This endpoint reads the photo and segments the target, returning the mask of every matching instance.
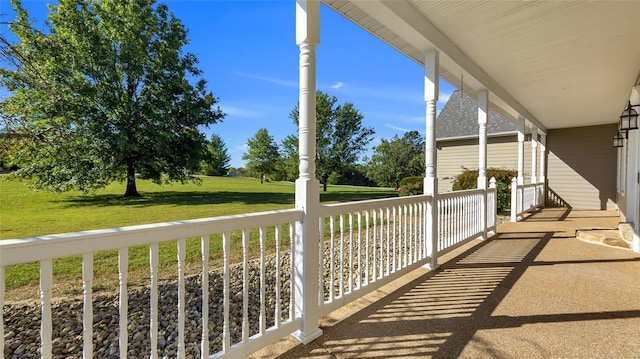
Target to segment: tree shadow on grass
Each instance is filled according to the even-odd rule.
[[[295,203],[295,193],[255,192],[243,192],[221,191],[212,192],[204,191],[164,191],[162,192],[143,193],[143,197],[137,198],[123,198],[122,196],[109,194],[88,196],[79,196],[63,200],[70,207],[90,206],[103,207],[117,206],[126,207],[145,207],[159,205],[192,206],[240,203],[248,205],[267,204],[285,205],[289,204],[293,207]],[[373,199],[392,197],[394,193],[373,190],[357,192],[344,191],[321,193],[320,198],[322,202],[346,202]]]
[[[395,192],[391,191],[384,191],[377,189],[379,190],[363,191],[358,192],[346,191],[342,191],[320,192],[320,202],[346,202],[377,199],[396,197],[399,195]]]

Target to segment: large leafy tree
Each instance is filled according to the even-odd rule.
[[[280,146],[282,171],[283,171],[285,180],[294,181],[299,175],[299,159],[298,138],[293,135],[289,135],[283,139]]]
[[[262,183],[265,176],[275,170],[275,167],[280,156],[277,144],[266,128],[260,128],[252,138],[247,141],[248,152],[244,154],[242,158],[247,161],[246,166],[249,172],[253,175],[259,177]]]
[[[0,69],[0,85],[10,90],[10,96],[0,101],[0,113],[5,120],[7,131],[20,135],[23,142],[18,155],[21,168],[16,175],[31,179],[33,187],[59,191],[78,189],[86,192],[103,187],[114,180],[127,181],[125,196],[139,196],[136,186],[136,177],[152,180],[157,183],[190,180],[199,170],[206,140],[197,127],[213,124],[225,116],[215,105],[218,101],[206,88],[206,82],[201,79],[196,57],[183,49],[188,42],[187,30],[165,5],[157,5],[154,0],[59,0],[56,7],[51,5],[45,30],[37,30],[19,0],[11,0],[18,17],[8,25],[18,41],[14,43],[0,34],[0,48],[2,59],[8,64]]]
[[[323,191],[327,191],[327,181],[333,172],[340,172],[347,165],[355,164],[358,160],[360,155],[371,141],[374,133],[373,128],[364,126],[362,122],[364,116],[349,102],[342,104],[337,104],[338,100],[335,96],[331,96],[321,91],[316,91],[316,173],[323,186]],[[297,126],[299,122],[299,111],[297,105],[289,115]]]
[[[392,186],[396,189],[399,189],[400,182],[403,178],[411,176],[421,176],[424,172],[424,141],[421,135],[416,131],[408,131],[401,138],[396,135],[390,140],[382,139],[379,145],[374,148],[374,152],[368,165],[367,176],[382,186]]]
[[[222,176],[226,175],[230,167],[231,158],[229,154],[226,145],[220,136],[216,134],[212,134],[211,139],[207,144],[205,158],[202,165],[203,173],[209,176]]]

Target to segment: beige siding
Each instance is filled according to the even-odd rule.
[[[548,188],[554,192],[565,202],[575,209],[615,209],[616,187],[616,151],[612,146],[611,139],[617,129],[616,124],[597,126],[550,130],[547,137],[548,158],[547,167]]]
[[[463,168],[474,169],[478,168],[478,139],[467,139],[469,140],[447,141],[438,142],[437,163],[437,172],[439,180],[439,192],[445,192],[450,191],[455,177],[463,171]],[[503,168],[517,170],[517,135],[501,137],[492,137],[488,139],[487,150],[487,167]],[[531,142],[527,140],[524,147],[524,167],[525,183],[530,183],[531,167]]]

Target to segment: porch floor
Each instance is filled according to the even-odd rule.
[[[289,337],[254,354],[252,358],[381,358],[398,357],[411,358],[613,358],[640,359],[640,256],[627,250],[586,243],[575,238],[575,229],[589,227],[617,227],[618,213],[609,211],[584,211],[564,209],[545,209],[520,222],[500,225],[497,234],[487,241],[475,241],[441,258],[439,269],[433,272],[420,269],[321,319],[324,336],[305,346]]]

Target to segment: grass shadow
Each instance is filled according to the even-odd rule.
[[[263,204],[295,205],[295,193],[269,192],[201,191],[163,191],[159,192],[145,193],[139,198],[124,198],[119,195],[110,194],[87,196],[78,196],[58,201],[66,203],[68,207],[81,207],[85,206],[104,207],[118,206],[123,207],[144,207],[160,205],[189,206],[225,204],[233,203],[250,205]],[[370,191],[333,191],[319,194],[321,202],[346,202],[375,199],[394,197],[396,193],[377,190]]]

